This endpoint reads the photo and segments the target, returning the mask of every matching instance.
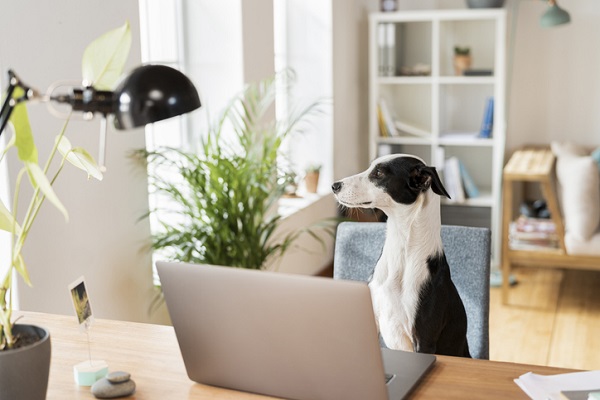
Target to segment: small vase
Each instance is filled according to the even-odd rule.
[[[455,55],[453,64],[455,71],[455,75],[460,76],[462,76],[464,71],[470,68],[471,64],[471,56],[469,55]]]
[[[307,172],[305,178],[306,191],[309,193],[315,193],[317,192],[319,177],[319,172]]]

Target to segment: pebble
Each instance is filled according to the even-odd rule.
[[[122,371],[117,371],[108,373],[106,377],[99,380],[91,386],[91,393],[97,398],[104,399],[109,399],[129,396],[135,392],[136,386],[134,381],[130,379],[130,374]]]
[[[122,371],[114,371],[106,375],[106,379],[112,383],[120,383],[124,382],[129,381],[131,376],[129,373]]]

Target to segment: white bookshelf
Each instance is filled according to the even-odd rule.
[[[452,215],[455,210],[463,225],[469,225],[468,214],[487,215],[485,223],[492,231],[492,258],[494,265],[498,264],[501,239],[501,181],[505,141],[505,81],[506,13],[504,9],[466,9],[462,10],[423,10],[369,14],[369,150],[371,160],[384,152],[417,154],[429,164],[437,167],[442,178],[443,159],[454,155],[463,162],[479,189],[480,196],[458,203],[443,201],[442,219],[453,223]],[[381,137],[377,115],[378,102],[383,97],[394,119],[429,133],[427,138],[400,132],[399,136]],[[472,69],[487,69],[493,71],[491,76],[455,76],[453,65],[454,46],[471,47]],[[491,138],[477,138],[483,117],[486,101],[489,96],[494,96],[494,124]],[[382,24],[393,24],[393,50],[382,49],[379,35]],[[418,64],[429,66],[430,74],[401,76],[400,67],[412,67]],[[384,56],[391,59],[396,72],[382,72],[379,68]],[[482,220],[479,216],[472,225],[481,225]]]

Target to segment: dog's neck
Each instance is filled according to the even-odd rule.
[[[388,217],[387,224],[386,242],[384,246],[382,257],[391,261],[402,255],[403,260],[396,260],[401,264],[410,264],[413,258],[423,262],[423,257],[434,255],[442,252],[440,204],[440,197],[430,190],[418,197],[416,202],[409,206],[394,207],[383,210]]]

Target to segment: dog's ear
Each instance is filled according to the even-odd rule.
[[[442,183],[438,175],[435,167],[421,165],[414,168],[410,175],[410,180],[409,185],[414,189],[423,192],[431,188],[433,192],[441,196],[445,196],[450,199],[450,197]]]

